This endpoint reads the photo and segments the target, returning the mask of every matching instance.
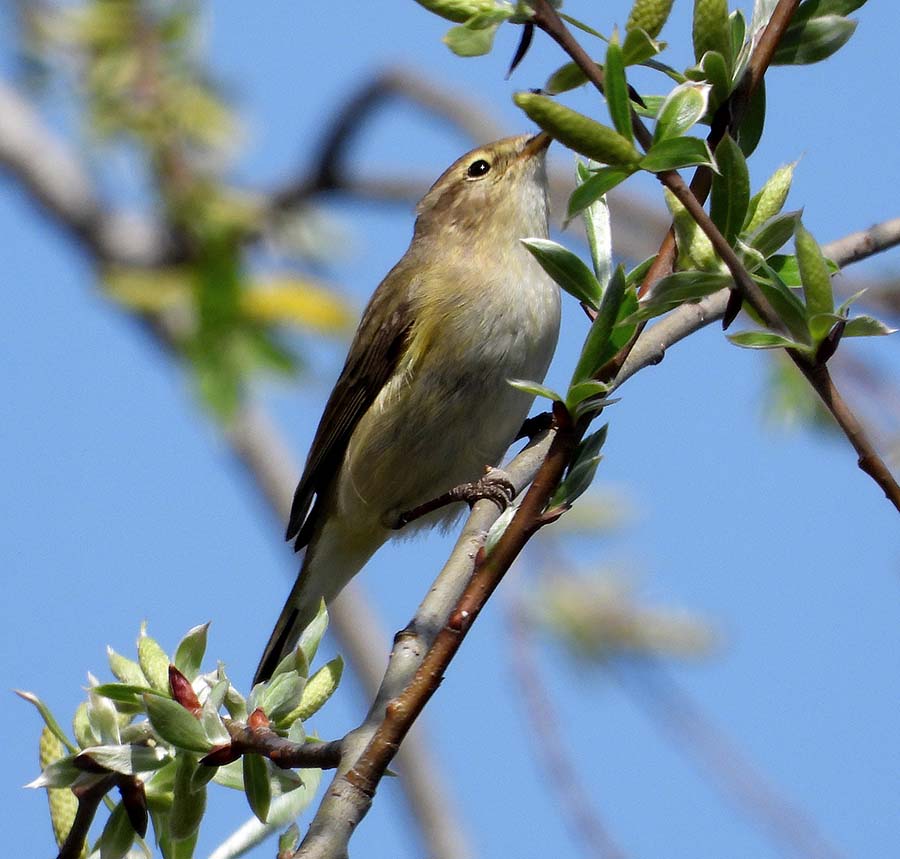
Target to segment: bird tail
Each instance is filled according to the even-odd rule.
[[[281,612],[264,650],[253,679],[253,684],[268,681],[283,658],[295,648],[303,631],[317,617],[323,598],[328,605],[350,580],[365,564],[384,539],[366,540],[361,544],[351,539],[345,534],[335,533],[327,526],[316,535],[307,547],[297,579]]]

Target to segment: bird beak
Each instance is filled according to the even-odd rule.
[[[519,157],[526,160],[542,153],[548,148],[553,139],[550,135],[542,131],[527,140],[521,152]]]

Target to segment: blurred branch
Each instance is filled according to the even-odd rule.
[[[821,859],[839,859],[843,854],[830,844],[819,831],[816,822],[782,796],[776,790],[730,740],[708,719],[685,691],[653,660],[618,664],[610,662],[608,670],[671,738],[673,746],[691,754],[697,764],[705,770],[738,807],[755,818],[781,846],[802,857]]]
[[[900,218],[895,218],[872,226],[865,230],[850,234],[827,245],[823,250],[828,256],[836,261],[841,260],[840,265],[847,265],[891,248],[900,244]]]
[[[563,815],[569,818],[572,829],[585,845],[587,856],[620,859],[626,855],[612,838],[608,829],[592,805],[586,788],[579,780],[577,767],[570,759],[561,738],[568,733],[562,728],[549,696],[541,681],[528,630],[519,605],[508,604],[506,615],[513,672],[522,693],[525,709],[534,740],[531,746],[543,762],[550,781],[559,796],[557,807]]]

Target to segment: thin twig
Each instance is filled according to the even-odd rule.
[[[250,727],[245,724],[226,721],[226,726],[231,738],[231,743],[214,750],[201,759],[201,763],[213,766],[220,766],[231,762],[248,753],[259,754],[269,759],[280,768],[309,768],[332,769],[339,765],[341,755],[342,741],[296,743],[279,735],[269,728],[263,727]]]
[[[78,800],[78,804],[75,818],[63,844],[60,848],[57,859],[79,859],[89,831],[97,810],[104,797],[115,785],[117,776],[112,774],[101,777],[88,785],[72,789]]]

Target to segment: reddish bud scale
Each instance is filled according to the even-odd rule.
[[[248,717],[247,722],[248,727],[253,728],[267,728],[270,724],[269,720],[264,711],[260,708],[256,708]]]
[[[173,663],[168,666],[168,677],[170,690],[174,700],[190,711],[199,718],[202,708],[200,703],[187,677],[178,670]]]

